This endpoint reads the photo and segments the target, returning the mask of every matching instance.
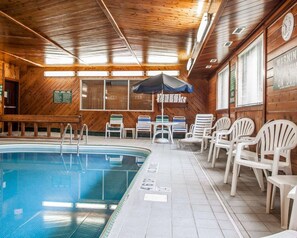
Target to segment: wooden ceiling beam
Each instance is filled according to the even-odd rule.
[[[120,38],[125,44],[128,49],[133,57],[134,57],[136,61],[139,66],[142,66],[136,55],[128,41],[124,34],[122,32],[114,18],[106,5],[103,0],[96,0],[96,1],[98,5],[104,13],[114,29]]]
[[[24,58],[10,53],[0,50],[1,53],[8,55],[22,61],[26,61],[24,62],[29,63],[36,66],[41,67],[45,67],[42,65],[37,63]]]
[[[58,44],[52,40],[40,34],[29,27],[20,22],[14,18],[7,14],[2,11],[0,11],[0,15],[4,17],[5,17],[13,22],[18,25],[30,32],[42,39],[51,44],[57,48],[58,48],[64,52],[72,57],[73,57],[79,61],[84,64],[86,64],[85,62],[78,57],[73,54]],[[14,55],[12,54],[11,54],[12,56]],[[30,61],[29,61],[27,62],[32,62]],[[36,62],[35,65],[37,64]]]

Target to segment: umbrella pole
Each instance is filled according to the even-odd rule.
[[[162,98],[161,109],[162,123],[162,140],[164,138],[163,134],[164,130],[163,132],[164,128],[163,121],[164,123],[163,119],[164,113],[164,98],[163,89],[161,93],[162,97],[160,98]]]

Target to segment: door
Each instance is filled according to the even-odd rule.
[[[19,86],[18,82],[13,81],[5,80],[4,103],[4,114],[18,114],[18,101],[19,93],[18,88],[19,90]],[[13,126],[13,130],[17,130],[17,123],[14,123]],[[5,123],[4,127],[4,131],[7,131],[7,123]]]

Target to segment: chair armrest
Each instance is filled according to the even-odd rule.
[[[207,135],[211,134],[211,129],[212,131],[213,127],[211,128],[204,128],[203,133],[203,137],[207,136]]]
[[[190,132],[185,134],[185,138],[189,138],[193,136],[194,135]]]

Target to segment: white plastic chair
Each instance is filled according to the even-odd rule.
[[[297,185],[297,175],[276,175],[272,176],[267,177],[267,190],[266,209],[266,213],[269,213],[271,208],[272,210],[274,206],[275,188],[277,186],[280,190],[280,199],[281,221],[281,226],[283,229],[287,229],[288,223],[289,210],[290,200],[287,196],[288,196],[289,192],[293,187]]]
[[[200,143],[201,145],[201,152],[203,151],[204,147],[204,141],[203,137],[204,129],[206,128],[210,128],[212,127],[213,119],[213,114],[197,114],[195,120],[193,131],[186,134],[185,138],[178,141],[179,147],[183,144],[192,143]]]
[[[206,128],[204,131],[203,139],[204,138],[206,142],[206,149],[207,147],[208,140],[210,140],[210,147],[208,157],[208,162],[210,161],[214,145],[217,132],[223,130],[227,130],[230,128],[231,122],[230,118],[226,117],[221,117],[223,118],[218,119],[214,126],[211,128]]]
[[[224,179],[224,183],[227,183],[229,173],[231,165],[232,155],[233,150],[235,147],[238,140],[244,137],[250,136],[254,131],[255,126],[253,120],[249,118],[240,118],[234,122],[229,130],[222,130],[216,133],[214,147],[214,149],[212,157],[212,165],[213,169],[215,167],[215,163],[219,153],[219,150],[222,148],[227,150],[228,154],[225,172]]]
[[[239,166],[244,166],[252,168],[262,191],[264,191],[263,172],[262,174],[263,169],[265,174],[267,177],[267,171],[271,171],[271,175],[277,175],[279,170],[283,170],[288,174],[292,174],[290,154],[291,150],[295,148],[297,144],[297,127],[295,123],[287,120],[275,120],[264,125],[253,140],[239,143],[236,148],[236,152],[233,169],[233,173],[231,191],[231,196],[235,196],[236,192]],[[259,144],[259,154],[254,152],[250,153],[245,148],[252,145],[256,145]],[[244,155],[246,151],[249,156]],[[281,157],[285,160],[280,161]],[[273,157],[272,161],[269,157]]]
[[[291,196],[293,199],[293,204],[291,213],[291,217],[290,221],[289,230],[284,231],[268,236],[264,237],[267,238],[296,238],[297,236],[297,186],[295,186],[289,194],[288,196],[290,196],[290,194],[292,194]]]
[[[186,118],[183,116],[174,116],[173,118],[173,122],[179,123],[177,124],[172,126],[172,133],[174,137],[174,133],[185,133],[185,135],[188,131],[188,126],[186,122]]]
[[[106,139],[108,135],[110,138],[110,133],[119,133],[120,138],[122,138],[123,128],[124,128],[123,119],[123,115],[121,114],[111,114],[110,119],[110,121],[106,123],[105,137]]]
[[[138,116],[138,122],[136,124],[136,140],[138,137],[138,132],[149,132],[150,138],[151,140],[152,128],[152,127],[150,123],[151,121],[151,117],[147,115],[142,115]]]

